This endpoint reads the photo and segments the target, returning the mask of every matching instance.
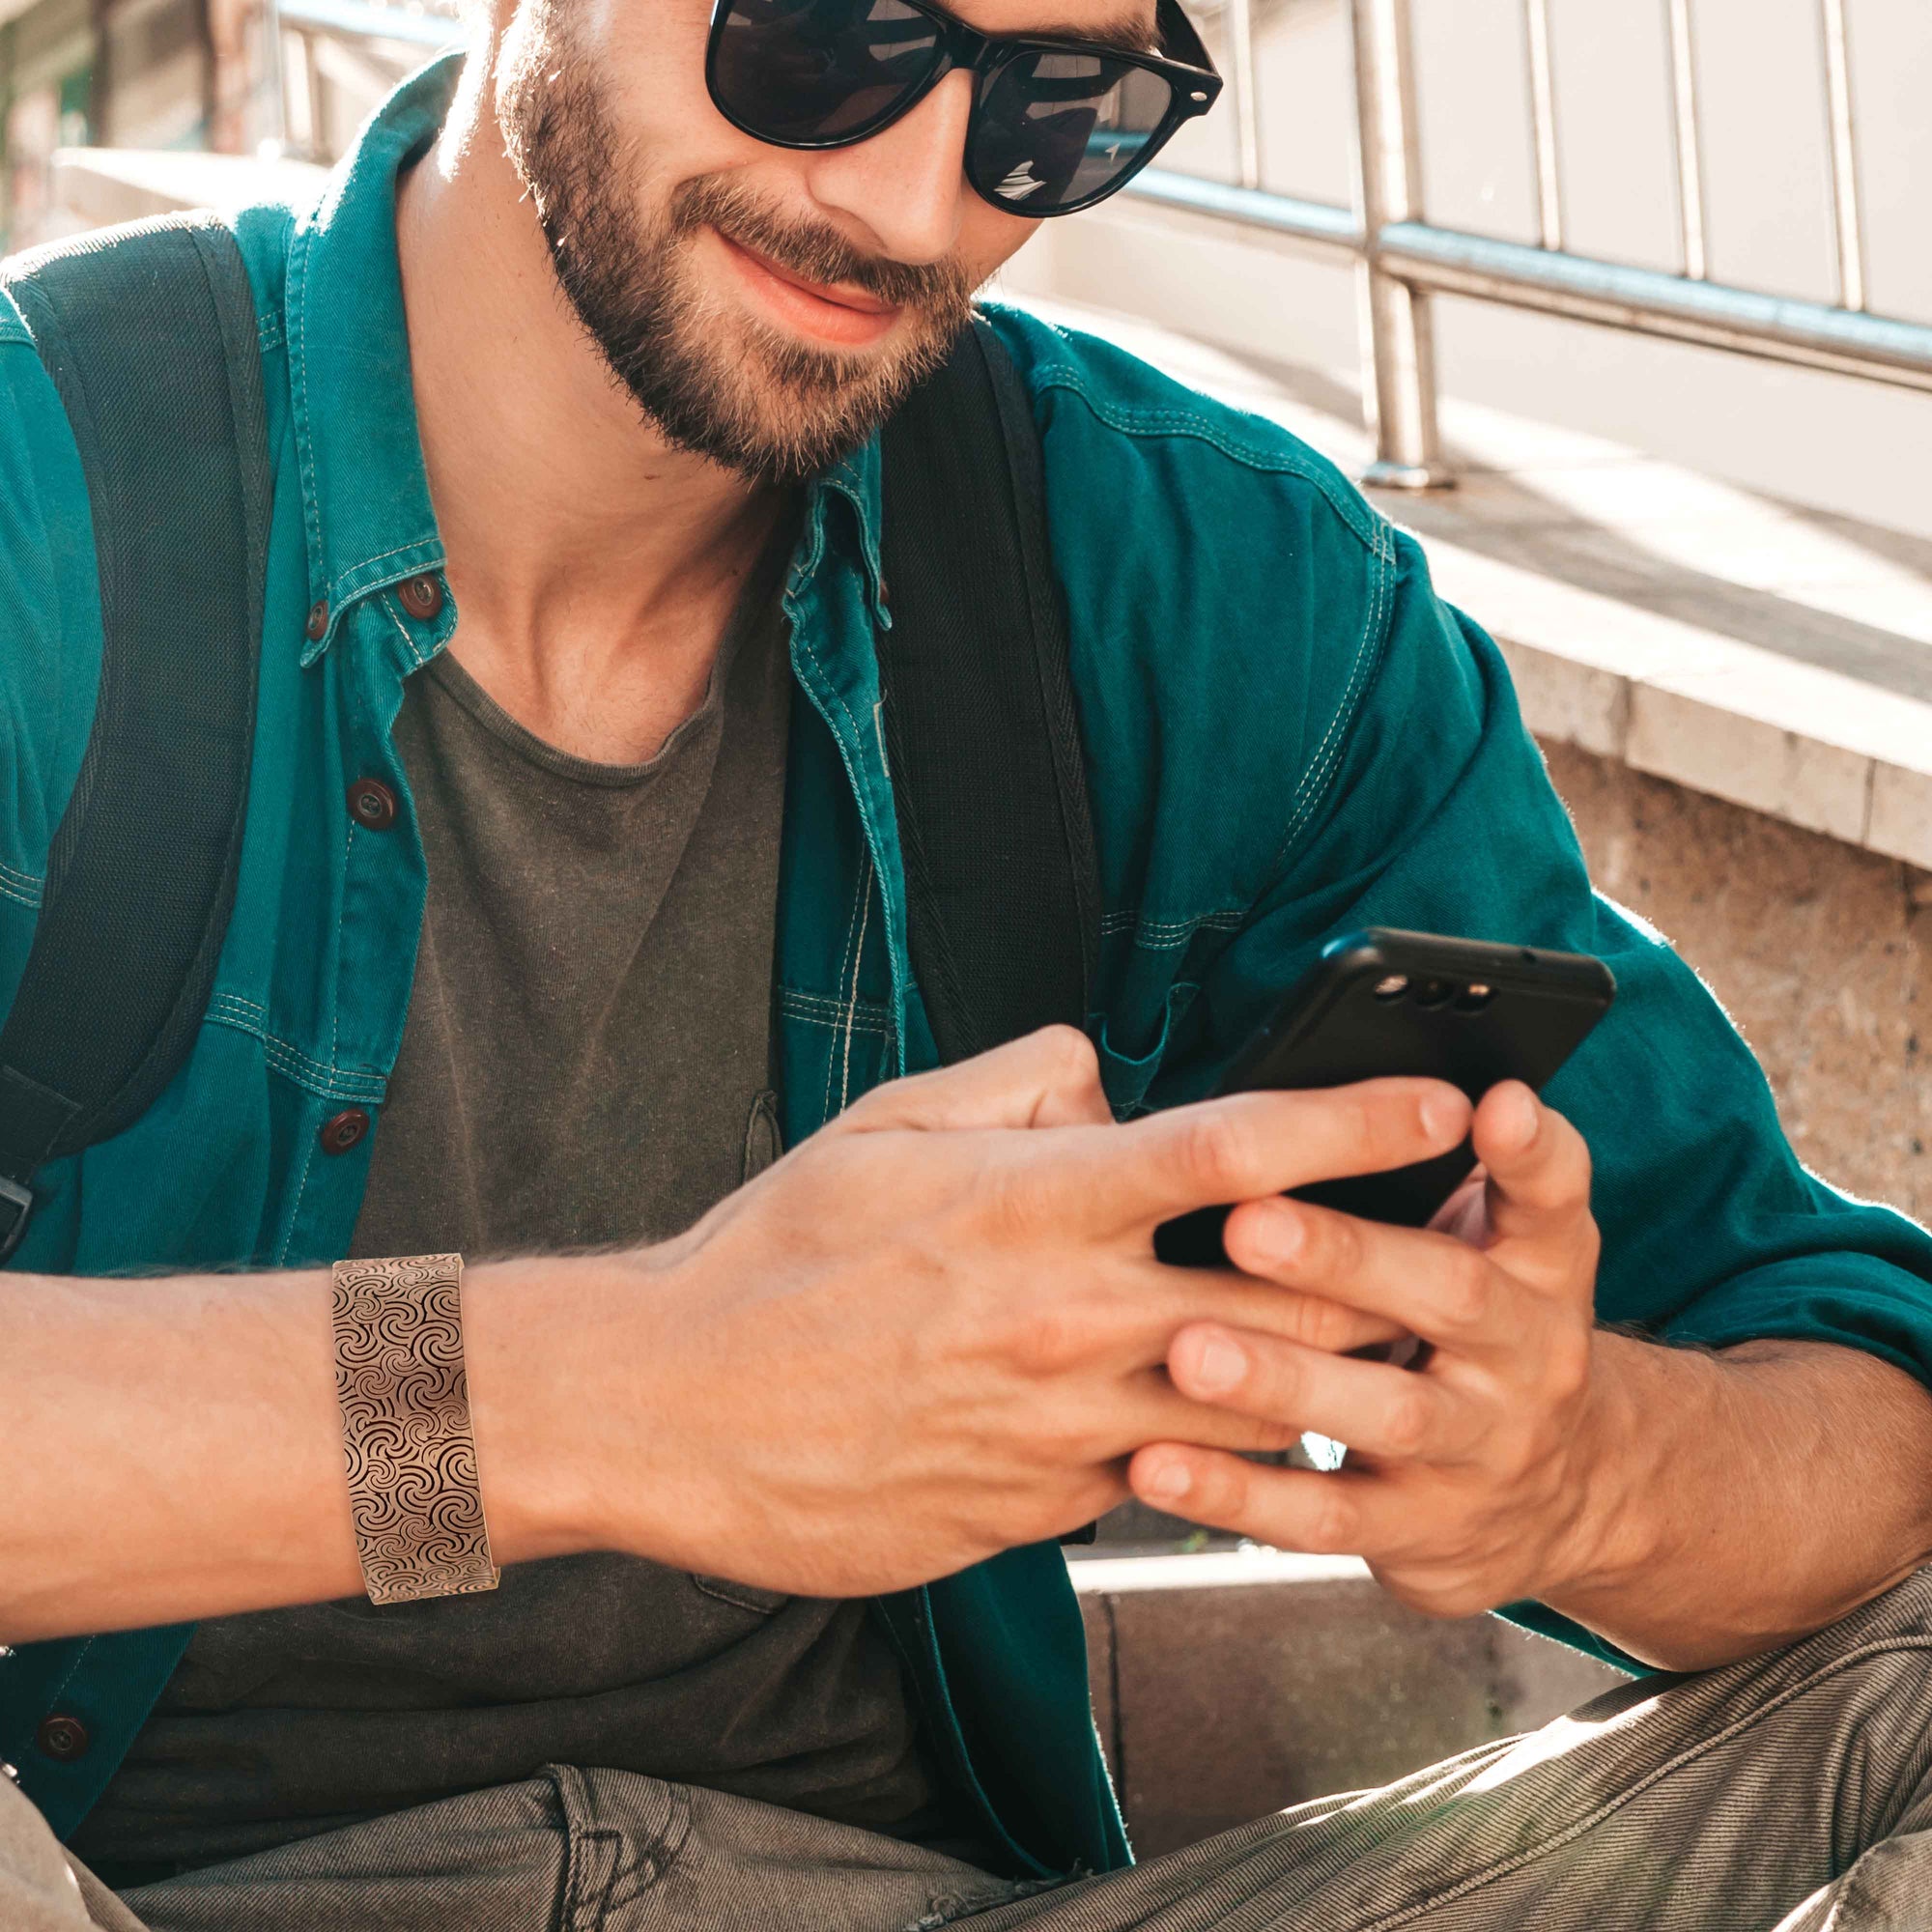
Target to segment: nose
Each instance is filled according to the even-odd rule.
[[[973,75],[956,71],[944,78],[911,113],[871,138],[850,148],[827,151],[815,157],[809,183],[817,202],[860,223],[875,238],[878,252],[892,260],[924,265],[945,259],[957,244],[967,185],[963,173],[965,141],[973,96]]]

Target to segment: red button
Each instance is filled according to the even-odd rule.
[[[71,1762],[83,1757],[89,1748],[90,1739],[86,1727],[74,1717],[56,1713],[44,1719],[37,1729],[36,1742],[43,1754],[60,1762]]]
[[[325,1153],[334,1155],[349,1152],[363,1139],[370,1127],[370,1117],[364,1109],[351,1108],[332,1116],[320,1129],[320,1144]]]
[[[353,782],[347,792],[348,808],[355,821],[369,831],[385,831],[394,824],[398,811],[397,800],[392,790],[381,781],[370,778],[360,778]]]
[[[310,641],[320,641],[327,631],[329,620],[329,608],[326,599],[314,604],[309,611],[305,625],[305,633]]]
[[[421,574],[402,581],[398,587],[398,595],[407,613],[419,620],[434,619],[443,608],[444,590],[440,577],[434,574]]]

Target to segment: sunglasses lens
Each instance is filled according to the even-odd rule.
[[[938,57],[939,36],[933,20],[898,0],[734,0],[712,41],[707,78],[719,108],[757,137],[780,144],[815,144],[859,138],[891,116],[928,77]]]
[[[1173,87],[1160,73],[1102,55],[1072,52],[1036,52],[1018,55],[1002,66],[986,85],[975,122],[969,163],[976,185],[998,203],[1029,216],[1053,213],[1098,198],[1126,179],[1157,147],[1174,101]]]

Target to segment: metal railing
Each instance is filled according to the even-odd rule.
[[[1522,0],[1538,243],[1534,246],[1431,224],[1424,216],[1409,0],[1350,0],[1356,95],[1356,205],[1351,209],[1264,190],[1252,20],[1248,0],[1226,0],[1222,14],[1236,138],[1234,185],[1150,168],[1128,192],[1359,264],[1365,323],[1365,397],[1378,454],[1365,480],[1382,486],[1422,489],[1453,481],[1440,450],[1430,298],[1439,292],[1932,391],[1932,327],[1869,313],[1846,0],[1817,0],[1830,140],[1837,302],[1827,304],[1768,295],[1710,280],[1702,143],[1695,59],[1695,0],[1666,0],[1681,272],[1666,273],[1566,251],[1560,143],[1547,0]]]

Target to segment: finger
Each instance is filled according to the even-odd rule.
[[[1138,1450],[1128,1464],[1128,1482],[1135,1495],[1158,1509],[1210,1527],[1229,1530],[1279,1548],[1321,1554],[1375,1555],[1387,1546],[1388,1526],[1383,1523],[1376,1478],[1344,1470],[1332,1473],[1266,1467],[1219,1451],[1164,1441]]]
[[[1123,1470],[1127,1457],[1149,1441],[1173,1439],[1237,1453],[1279,1452],[1293,1447],[1301,1433],[1289,1425],[1191,1400],[1178,1392],[1164,1366],[1155,1366],[1108,1379],[1088,1381],[1063,1390],[1039,1440],[1040,1453],[1051,1459],[1096,1466],[1115,1463]]]
[[[1589,1218],[1591,1162],[1586,1143],[1571,1122],[1545,1104],[1521,1082],[1506,1082],[1489,1091],[1478,1109],[1471,1128],[1475,1149],[1488,1171],[1487,1214],[1495,1240],[1571,1238],[1578,1223]]]
[[[1304,1202],[1277,1199],[1244,1204],[1229,1220],[1225,1239],[1230,1255],[1246,1273],[1378,1316],[1421,1339],[1464,1355],[1513,1350],[1523,1346],[1527,1290],[1497,1266],[1492,1256],[1443,1234],[1375,1223]]]
[[[1316,1180],[1385,1171],[1445,1152],[1466,1136],[1471,1112],[1464,1094],[1444,1083],[1419,1079],[1382,1079],[1326,1091],[1248,1093],[1179,1107],[1134,1122],[1087,1153],[1094,1204],[1115,1227],[1151,1226],[1193,1208],[1267,1196]]]
[[[1130,1401],[1121,1408],[1114,1455],[1125,1457],[1149,1441],[1170,1439],[1238,1454],[1276,1453],[1294,1447],[1302,1431],[1279,1420],[1196,1401],[1180,1393],[1164,1371],[1151,1369],[1135,1378],[1130,1386]]]
[[[933,1131],[1110,1124],[1113,1117],[1102,1089],[1094,1047],[1081,1032],[1069,1026],[1051,1026],[945,1068],[897,1080],[874,1091],[841,1117],[841,1124],[856,1130],[908,1128]]]
[[[1467,1449],[1473,1430],[1470,1405],[1439,1379],[1384,1365],[1309,1350],[1274,1337],[1199,1322],[1179,1331],[1169,1350],[1168,1365],[1176,1389],[1190,1399],[1347,1442],[1352,1450],[1380,1459],[1441,1463],[1457,1459]]]
[[[1155,1353],[1148,1359],[1162,1358],[1170,1339],[1181,1323],[1206,1320],[1259,1331],[1315,1350],[1340,1354],[1399,1340],[1409,1332],[1385,1317],[1231,1269],[1195,1269],[1155,1263],[1147,1269],[1141,1336],[1153,1344]]]

